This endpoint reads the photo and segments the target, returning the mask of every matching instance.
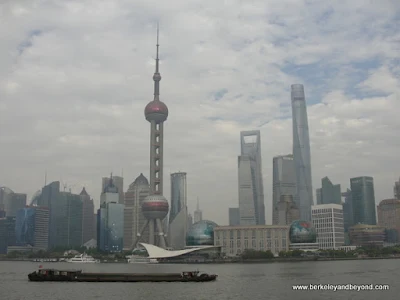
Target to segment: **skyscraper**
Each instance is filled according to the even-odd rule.
[[[298,220],[299,220],[300,216],[300,213],[298,208],[296,204],[293,199],[294,199],[293,195],[281,195],[280,199],[277,206],[277,223],[273,225],[290,225],[293,221]]]
[[[307,111],[306,103],[305,99],[304,86],[300,84],[292,84],[291,89],[292,117],[293,129],[293,152],[296,174],[297,184],[298,206],[300,210],[301,219],[309,221],[311,220],[311,207],[313,204],[313,192],[312,187],[311,164],[309,133]]]
[[[196,223],[202,221],[203,217],[202,219],[202,211],[199,206],[199,198],[197,198],[197,203],[196,210],[194,212],[194,223]]]
[[[342,197],[344,197],[344,201],[342,205],[343,207],[344,229],[345,233],[348,233],[348,229],[354,225],[353,203],[352,202],[352,193],[350,189],[347,189],[347,191],[342,193]]]
[[[399,177],[399,181],[396,181],[394,187],[394,198],[400,200],[400,179]]]
[[[93,199],[91,199],[85,188],[84,186],[80,194],[80,195],[82,202],[82,210],[83,208],[82,217],[82,245],[91,240],[95,238],[94,223],[94,206]]]
[[[278,204],[280,200],[282,195],[291,196],[294,202],[296,203],[296,196],[297,192],[296,185],[296,176],[293,155],[289,155],[277,156],[273,158],[273,224],[275,225],[279,224],[278,219]]]
[[[355,224],[359,224],[376,225],[376,210],[373,178],[366,176],[361,177],[351,178],[350,181],[352,195],[353,213],[353,220]]]
[[[258,129],[253,131],[243,131],[240,133],[241,147],[241,154],[238,158],[239,211],[240,215],[240,225],[265,225],[265,212],[262,171],[261,147],[260,132]]]
[[[113,184],[112,175],[107,185],[102,192],[101,197],[100,209],[98,211],[98,227],[97,229],[98,233],[97,240],[98,250],[110,252],[121,252],[123,249],[124,223],[124,204],[119,204],[119,197],[118,188]]]
[[[325,177],[321,179],[321,185],[322,187],[316,190],[317,199],[317,203],[318,205],[325,204],[341,204],[341,189],[340,184],[338,184],[334,185],[330,180],[328,177]]]
[[[117,176],[112,176],[112,180],[114,185],[117,187],[119,196],[119,204],[124,204],[124,194],[123,181],[123,177]],[[103,191],[105,187],[109,184],[109,182],[111,179],[111,177],[103,177],[102,180],[102,191]]]
[[[18,246],[25,246],[30,245],[36,250],[48,250],[48,236],[49,230],[48,226],[49,220],[49,209],[42,207],[27,207],[21,209],[17,211],[15,231],[16,235],[16,241]]]
[[[239,226],[240,224],[240,215],[239,208],[229,208],[229,226]]]
[[[169,246],[175,249],[183,249],[186,245],[186,235],[188,230],[187,195],[187,190],[186,173],[182,172],[176,173],[171,173],[171,204],[169,218]]]
[[[7,217],[15,217],[18,210],[25,207],[26,206],[26,202],[27,194],[17,193],[6,187],[1,187],[0,190],[0,210],[4,210]]]
[[[149,194],[149,183],[147,178],[141,173],[130,185],[125,195],[124,224],[124,249],[130,249],[133,243],[136,239],[141,229],[146,222],[146,218],[144,216],[142,212],[142,204],[143,202]],[[147,243],[148,241],[148,231],[143,233],[142,240],[140,241]]]
[[[153,76],[154,84],[154,100],[147,104],[144,111],[146,119],[150,124],[150,194],[142,204],[142,211],[147,220],[140,232],[137,240],[133,243],[132,248],[140,241],[140,237],[148,225],[149,231],[149,243],[166,249],[166,238],[164,232],[162,220],[167,216],[169,209],[169,205],[167,200],[163,195],[163,155],[164,129],[163,125],[168,117],[168,108],[160,99],[160,84],[161,76],[159,70],[159,46],[158,42],[159,34],[157,25],[157,40],[156,69]]]
[[[378,217],[378,225],[384,227],[387,231],[387,240],[397,243],[400,241],[400,200],[394,199],[386,199],[381,201],[377,207]]]

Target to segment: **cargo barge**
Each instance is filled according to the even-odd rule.
[[[80,270],[67,270],[45,269],[40,269],[27,275],[30,281],[43,282],[51,281],[66,282],[206,282],[215,281],[219,275],[203,273],[202,274],[198,271],[175,273],[87,273]]]

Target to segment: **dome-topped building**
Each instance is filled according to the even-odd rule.
[[[218,226],[216,223],[208,220],[201,220],[201,221],[194,223],[187,234],[186,243],[187,246],[207,246],[214,245],[214,228]]]
[[[138,185],[149,185],[148,179],[142,174],[144,173],[140,173],[140,175],[134,180],[133,184]]]
[[[315,243],[316,241],[316,231],[312,223],[308,221],[297,220],[293,222],[292,222],[289,230],[289,234],[290,242],[294,244],[295,243]]]
[[[290,249],[293,250],[311,251],[315,251],[319,249],[319,244],[316,242],[317,238],[317,234],[315,228],[311,222],[302,220],[297,220],[292,222],[289,229]]]

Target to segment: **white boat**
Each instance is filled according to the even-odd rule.
[[[138,263],[151,264],[158,263],[158,260],[156,259],[152,259],[147,257],[141,256],[132,255],[125,257],[128,259],[128,263]]]
[[[91,256],[86,254],[87,253],[85,253],[77,255],[72,258],[67,260],[66,262],[73,263],[100,263],[100,260],[95,259]]]

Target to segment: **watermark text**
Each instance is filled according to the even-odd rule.
[[[335,291],[333,292],[340,291],[369,291],[376,290],[380,291],[389,290],[390,286],[386,284],[310,284],[308,285],[294,285],[292,286],[292,290],[296,290],[319,291]]]

